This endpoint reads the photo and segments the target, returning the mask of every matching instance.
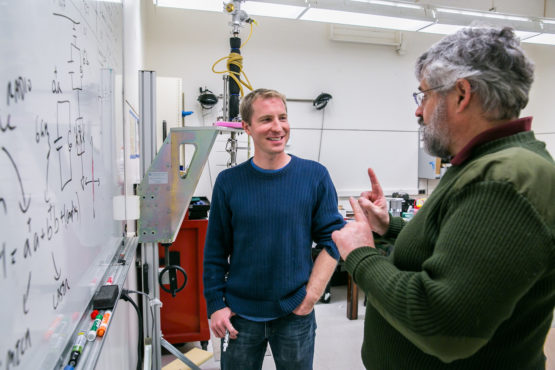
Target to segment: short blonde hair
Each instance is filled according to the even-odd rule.
[[[249,125],[251,124],[251,122],[253,111],[252,105],[256,99],[260,98],[262,99],[277,98],[281,99],[287,112],[286,97],[284,95],[275,90],[260,88],[262,89],[257,89],[251,92],[242,99],[240,106],[240,111],[241,119]]]

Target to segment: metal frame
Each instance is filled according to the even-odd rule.
[[[148,170],[139,187],[140,207],[141,216],[138,227],[139,240],[144,243],[171,243],[176,239],[179,228],[185,216],[189,204],[217,135],[222,132],[236,133],[242,130],[224,127],[192,127],[172,128],[169,135]],[[195,149],[188,168],[180,169],[179,157],[180,147],[187,144],[193,145]]]
[[[141,173],[143,180],[156,154],[156,95],[156,73],[152,71],[139,71],[139,83],[140,133],[140,151]],[[146,363],[147,359],[145,355],[145,368],[161,369],[160,318],[160,304],[152,307],[153,315],[149,315],[150,305],[150,300],[142,295],[143,322],[145,345],[145,353],[151,353],[151,364]],[[141,256],[140,265],[142,272],[142,283],[141,290],[149,295],[154,302],[160,301],[160,295],[157,276],[158,270],[158,246],[153,243],[145,243],[140,240],[141,244]]]
[[[139,71],[139,91],[140,95],[139,99],[140,121],[140,147],[141,169],[141,175],[144,176],[156,154],[157,150],[156,112],[156,72],[152,71]]]

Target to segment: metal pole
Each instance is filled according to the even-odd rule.
[[[228,145],[225,146],[228,148],[226,148],[230,156],[230,159],[227,167],[232,167],[236,165],[237,163],[236,156],[237,158],[237,142],[236,133],[232,131],[231,136],[228,140]]]
[[[156,102],[155,98],[156,88],[156,73],[153,71],[139,71],[140,109],[139,108],[140,118],[140,145],[141,173],[144,177],[149,167],[157,152],[156,133]]]
[[[187,162],[186,160],[186,156],[185,145],[181,146],[181,163],[183,164],[183,168],[179,168],[181,169],[179,170],[186,171],[185,167]],[[182,91],[182,112],[185,112],[185,95]],[[182,113],[182,120],[181,127],[185,127],[185,115],[186,114]]]
[[[223,78],[224,85],[223,92],[223,113],[222,111],[223,117],[223,121],[230,121],[228,105],[229,103],[228,82],[228,78],[230,78],[226,75],[224,75]]]
[[[141,172],[144,177],[153,161],[157,151],[156,148],[156,73],[153,71],[139,71],[140,111],[141,132],[140,139],[140,144]],[[149,300],[143,296],[143,324],[146,343],[151,341],[152,365],[152,369],[161,369],[161,350],[160,309],[160,305],[154,305],[151,309]],[[143,274],[142,289],[147,294],[153,299],[159,301],[160,295],[158,281],[157,277],[159,265],[158,247],[156,243],[141,243],[141,258]],[[152,308],[153,316],[149,315]]]

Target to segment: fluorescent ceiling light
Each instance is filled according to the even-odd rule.
[[[551,34],[545,33],[544,34],[540,34],[536,36],[531,37],[524,40],[522,40],[522,42],[531,43],[541,44],[550,45],[555,45],[555,34]]]
[[[516,30],[514,31],[516,35],[516,36],[520,38],[521,41],[523,41],[529,38],[540,34],[539,32],[535,32],[521,31]]]
[[[254,15],[285,18],[296,19],[307,7],[294,6],[270,3],[255,2],[251,1],[247,1],[241,5],[241,9],[245,10],[249,15]]]
[[[361,2],[381,5],[399,7],[404,8],[417,9],[421,9],[422,7],[417,5],[401,3],[389,1],[375,0],[353,0],[351,1],[357,2]]]
[[[431,21],[426,21],[377,15],[324,9],[314,8],[309,8],[306,13],[304,13],[300,19],[331,23],[353,25],[380,28],[401,30],[410,31],[415,31],[428,25],[430,25]]]
[[[370,14],[365,12],[360,12],[319,8],[318,6],[326,6],[327,0],[314,4],[316,7],[305,7],[300,0],[298,6],[294,5],[271,3],[263,1],[248,1],[242,3],[242,9],[251,15],[308,20],[321,22],[408,31],[417,31],[438,34],[450,34],[469,25],[473,18],[490,18],[492,23],[511,26],[515,28],[515,32],[522,42],[555,45],[555,19],[539,19],[535,21],[528,18],[489,12],[472,11],[460,9],[436,8],[437,12],[446,14],[434,23],[418,15],[405,18],[397,16],[397,12],[415,12],[410,10],[401,10],[400,8],[416,9],[417,13],[423,11],[423,6],[401,2],[382,0],[349,0],[353,3],[366,3],[378,8],[373,10],[389,15]],[[154,4],[161,7],[170,7],[186,9],[223,12],[224,0],[153,0]],[[330,0],[333,8],[336,1]],[[120,0],[100,0],[119,2]],[[288,4],[298,4],[290,0]],[[379,10],[379,6],[385,7]]]
[[[457,31],[462,28],[467,27],[467,26],[460,25],[444,24],[437,23],[435,24],[420,30],[420,32],[439,34],[445,34],[443,35],[451,34]],[[515,30],[516,36],[520,38],[521,41],[539,34],[539,32],[521,31]]]
[[[186,9],[199,10],[212,11],[223,12],[223,4],[222,0],[153,0],[153,3],[158,6],[165,7],[169,7]]]
[[[460,25],[442,24],[437,23],[432,25],[431,25],[420,30],[419,31],[421,32],[437,34],[442,34],[444,35],[451,34],[467,26]]]
[[[466,15],[476,17],[482,17],[500,19],[527,22],[531,20],[524,17],[513,16],[494,13],[478,12],[463,10],[454,9],[440,8],[435,9],[439,12],[446,13]]]

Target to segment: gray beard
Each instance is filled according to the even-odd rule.
[[[444,103],[444,100],[438,102],[434,111],[433,112],[429,123],[425,126],[422,116],[417,120],[420,126],[420,130],[426,152],[433,156],[434,156],[444,159],[450,158],[451,154],[449,151],[449,145],[450,135],[448,127],[446,123],[447,115]]]

